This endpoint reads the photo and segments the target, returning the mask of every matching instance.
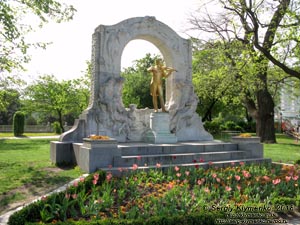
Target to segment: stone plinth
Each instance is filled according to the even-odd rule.
[[[168,113],[160,112],[156,112],[158,113],[151,113],[150,116],[150,131],[147,132],[145,139],[146,142],[162,144],[173,143],[177,143],[177,137],[173,134],[170,131],[170,118]]]
[[[116,156],[121,156],[121,153],[117,146],[117,142],[115,139],[105,140],[93,140],[88,138],[84,138],[83,140],[83,144],[80,148],[77,161],[80,168],[86,172],[90,173],[95,171],[98,169],[103,168],[107,168],[113,165],[113,158]]]
[[[243,137],[235,136],[231,138],[231,142],[236,144],[238,145],[238,149],[246,152],[247,153],[247,157],[252,158],[263,158],[263,144],[260,143],[260,138],[258,137]]]

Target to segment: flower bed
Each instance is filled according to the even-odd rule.
[[[219,207],[228,207],[237,211],[241,206],[252,207],[266,207],[272,211],[293,211],[299,204],[300,199],[299,178],[300,166],[258,165],[246,165],[242,163],[226,168],[216,168],[212,163],[209,169],[174,167],[165,172],[161,170],[159,162],[156,168],[147,172],[136,170],[138,165],[133,165],[134,171],[120,178],[114,177],[110,172],[106,173],[100,171],[76,182],[63,193],[46,197],[30,206],[32,210],[23,210],[33,215],[22,215],[22,210],[11,217],[10,224],[19,224],[13,222],[22,217],[27,221],[36,222],[41,221],[54,223],[58,221],[77,220],[83,219],[88,221],[110,219],[147,219],[153,217],[171,217],[177,215],[185,215],[216,211]],[[278,209],[278,205],[283,206]]]

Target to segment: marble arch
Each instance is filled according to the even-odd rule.
[[[71,130],[61,135],[60,141],[82,142],[82,138],[86,137],[92,134],[107,135],[116,139],[120,142],[143,141],[144,134],[149,130],[149,121],[150,113],[154,110],[148,109],[138,109],[132,104],[129,109],[124,108],[122,101],[122,89],[123,79],[120,75],[121,59],[124,48],[131,41],[137,39],[145,40],[155,45],[161,52],[167,65],[177,69],[178,70],[167,79],[166,94],[166,107],[169,111],[170,119],[170,131],[177,136],[178,141],[203,140],[213,140],[212,136],[204,130],[201,120],[195,111],[197,106],[198,100],[192,85],[192,68],[191,64],[192,60],[191,45],[190,41],[182,38],[168,26],[157,20],[153,17],[137,17],[125,20],[117,24],[110,26],[101,25],[96,28],[92,40],[92,74],[91,95],[88,108],[82,113]]]

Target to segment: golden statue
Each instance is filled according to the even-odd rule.
[[[177,71],[173,68],[164,66],[162,60],[160,59],[156,59],[155,62],[155,66],[152,66],[146,70],[152,73],[152,77],[150,85],[150,94],[152,95],[152,99],[154,108],[154,112],[158,112],[158,107],[157,96],[159,97],[160,103],[162,110],[162,112],[167,112],[165,108],[164,101],[163,91],[162,84],[162,80],[163,78],[167,78],[172,72]]]

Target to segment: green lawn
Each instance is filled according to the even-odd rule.
[[[53,136],[58,134],[50,133],[24,133],[23,137],[24,135],[24,137],[28,137],[43,136]],[[6,137],[14,137],[14,134],[10,132],[6,132],[4,133],[0,133],[0,138],[3,137],[1,138]]]
[[[22,196],[18,189],[28,189],[32,195],[39,190],[46,188],[57,187],[79,176],[81,172],[78,167],[59,170],[50,162],[50,139],[9,139],[5,140],[0,140],[0,213],[2,207],[11,202],[19,200],[28,196]]]
[[[275,162],[294,163],[296,160],[300,160],[300,140],[299,143],[296,143],[295,139],[287,136],[283,134],[278,134],[276,135],[277,139],[277,144],[264,144],[264,156],[267,158],[272,158],[272,161]]]

